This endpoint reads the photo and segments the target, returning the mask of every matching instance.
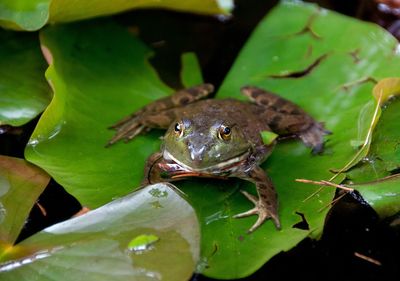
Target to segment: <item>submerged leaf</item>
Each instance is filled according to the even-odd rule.
[[[0,266],[0,279],[5,281],[24,280],[46,280],[50,275],[53,280],[63,281],[68,280],[102,281],[119,280],[152,280],[179,281],[187,280],[192,274],[199,255],[199,231],[198,224],[194,211],[187,202],[165,184],[158,184],[146,187],[137,192],[116,200],[108,204],[79,217],[54,225],[27,239],[8,251],[7,255],[3,256]],[[139,244],[138,240],[154,243],[158,237],[158,242],[146,251],[132,251],[126,246],[132,243],[132,236],[137,237],[134,247]],[[150,189],[157,189],[169,195],[158,199],[164,208],[154,208],[150,203],[155,199],[150,193]]]

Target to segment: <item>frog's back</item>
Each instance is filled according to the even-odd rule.
[[[248,102],[232,99],[209,99],[205,100],[202,100],[187,106],[184,109],[183,115],[191,119],[195,118],[200,121],[206,119],[220,120],[223,123],[229,126],[239,126],[245,138],[256,144],[262,144],[262,140],[260,136],[260,131],[270,130],[269,126],[260,117],[261,112],[262,114],[263,109],[257,105]]]

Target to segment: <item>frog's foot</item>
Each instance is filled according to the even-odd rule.
[[[255,196],[245,191],[241,191],[244,196],[254,203],[255,207],[254,208],[242,213],[232,216],[235,218],[240,218],[247,217],[253,215],[258,215],[258,218],[256,222],[248,231],[248,233],[251,233],[264,223],[267,219],[271,218],[273,221],[277,229],[281,229],[279,218],[277,214],[275,213],[274,209],[272,209],[262,201]]]
[[[312,122],[314,123],[306,130],[298,134],[299,137],[305,145],[312,148],[312,153],[314,154],[318,154],[322,152],[324,148],[324,141],[323,136],[326,135],[331,134],[331,132],[326,130],[323,123],[316,122]]]

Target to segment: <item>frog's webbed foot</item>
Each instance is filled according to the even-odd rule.
[[[277,196],[273,184],[271,180],[266,174],[264,170],[257,166],[249,171],[238,176],[239,178],[253,182],[256,186],[258,198],[255,196],[245,191],[241,191],[245,197],[247,197],[255,206],[254,208],[242,213],[235,215],[234,218],[240,218],[249,216],[254,215],[258,215],[258,218],[256,222],[248,231],[250,233],[257,229],[260,226],[268,219],[271,218],[273,221],[277,229],[281,228],[278,213],[278,209]]]
[[[155,101],[142,108],[136,112],[124,118],[112,126],[110,127],[116,131],[116,133],[112,139],[108,142],[107,146],[111,145],[121,140],[129,141],[138,135],[146,132],[154,128],[167,129],[177,114],[178,109],[185,105],[201,99],[213,92],[214,87],[210,84],[203,84],[186,89],[180,90],[169,96]]]
[[[314,121],[310,126],[309,128],[299,133],[298,132],[298,136],[302,141],[305,145],[312,148],[312,153],[314,154],[318,154],[322,152],[324,148],[324,141],[323,136],[326,135],[331,134],[331,132],[324,129],[324,127],[323,123],[321,123]]]
[[[251,209],[248,211],[232,216],[235,218],[240,218],[247,217],[253,215],[258,215],[258,219],[248,231],[248,233],[251,233],[264,223],[267,219],[271,218],[273,221],[277,229],[281,229],[279,218],[276,213],[275,213],[269,209],[267,205],[265,204],[255,196],[245,191],[241,191],[244,196],[254,203],[255,207]]]

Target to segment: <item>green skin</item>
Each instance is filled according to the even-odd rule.
[[[272,181],[259,166],[268,156],[276,143],[264,144],[260,132],[265,131],[271,131],[282,137],[291,136],[300,138],[306,146],[311,147],[314,153],[320,153],[323,149],[323,136],[328,133],[323,126],[295,104],[276,95],[255,87],[248,86],[241,89],[242,93],[249,98],[251,102],[246,102],[230,99],[221,100],[211,99],[205,99],[213,90],[213,86],[208,83],[179,91],[168,97],[155,101],[112,126],[117,132],[108,144],[110,145],[122,139],[129,141],[137,135],[153,128],[167,129],[162,146],[160,151],[150,156],[145,167],[145,177],[143,184],[179,180],[190,177],[201,177],[222,178],[235,177],[255,183],[258,196],[241,191],[255,206],[252,210],[233,216],[237,218],[258,215],[257,221],[248,231],[252,232],[265,222],[270,217],[280,230],[277,197]]]

